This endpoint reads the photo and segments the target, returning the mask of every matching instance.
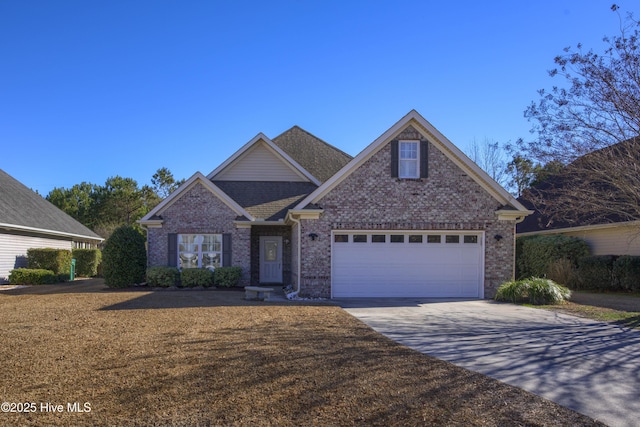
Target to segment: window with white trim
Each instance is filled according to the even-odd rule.
[[[185,268],[216,268],[222,265],[222,234],[180,234],[177,236],[178,250],[178,266],[180,269]]]
[[[419,165],[419,141],[399,141],[398,171],[399,178],[420,178]]]

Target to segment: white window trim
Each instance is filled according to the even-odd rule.
[[[415,179],[420,178],[420,140],[398,140],[398,177],[406,179]],[[415,144],[416,148],[416,158],[414,159],[412,158],[406,159],[402,157],[402,143],[408,143]],[[403,162],[415,162],[416,166],[416,174],[412,176],[413,175],[404,175],[402,172],[403,168],[401,166]]]
[[[210,233],[182,233],[177,235],[177,266],[182,269],[180,254],[181,255],[180,247],[182,236],[195,236],[195,242],[192,244],[195,245],[193,253],[196,253],[197,266],[191,268],[203,268],[202,263],[204,253],[213,254],[219,254],[220,264],[219,266],[223,266],[223,238],[222,234]],[[218,236],[220,244],[220,251],[203,251],[203,241],[205,236]]]

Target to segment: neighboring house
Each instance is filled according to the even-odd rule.
[[[526,199],[520,198],[522,204],[535,212],[517,225],[517,237],[521,237],[541,235],[561,235],[581,238],[588,243],[592,255],[631,255],[640,256],[640,221],[630,221],[611,215],[599,217],[595,223],[588,218],[580,218],[575,221],[561,221],[551,219],[540,211],[536,209],[534,204]]]
[[[566,167],[565,173],[552,175],[538,183],[531,189],[527,190],[518,200],[526,207],[535,212],[517,225],[517,237],[541,235],[562,235],[582,238],[589,244],[592,255],[633,255],[640,256],[640,221],[634,221],[632,214],[624,213],[624,205],[612,206],[606,201],[619,195],[621,190],[608,187],[606,183],[599,182],[597,171],[604,171],[610,180],[620,176],[624,179],[630,179],[623,184],[631,188],[638,182],[637,178],[629,168],[629,163],[637,163],[640,141],[636,137],[627,140],[582,156]],[[553,209],[555,203],[558,207],[569,206],[570,212]],[[590,173],[592,168],[596,168],[596,174]],[[587,209],[578,205],[593,206]]]
[[[15,268],[27,267],[27,250],[31,248],[51,248],[66,249],[94,247],[104,239],[71,217],[0,169],[0,283],[7,283],[9,272]]]
[[[296,126],[272,140],[260,133],[207,176],[197,172],[139,222],[148,229],[149,266],[207,267],[238,266],[243,268],[242,284],[291,284],[302,296],[325,297],[491,297],[502,282],[514,276],[515,223],[531,213],[494,181],[418,113],[412,111],[353,158]]]

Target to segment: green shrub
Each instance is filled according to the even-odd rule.
[[[61,283],[69,280],[69,274],[55,274],[52,270],[40,269],[19,268],[11,271],[8,279],[11,284],[20,285],[37,285]]]
[[[522,302],[528,302],[536,305],[551,304],[556,304],[568,299],[571,295],[571,290],[548,279],[532,277],[530,278],[514,281],[505,282],[498,288],[495,299],[499,301]]]
[[[63,249],[43,248],[33,248],[27,250],[28,266],[29,269],[39,269],[50,270],[54,272],[54,274],[64,274],[69,275],[70,273],[71,262],[72,256],[71,251]]]
[[[105,283],[108,287],[120,288],[143,282],[145,278],[146,268],[146,256],[145,241],[140,233],[130,226],[123,226],[116,229],[106,241],[103,252],[102,266]]]
[[[149,286],[160,287],[166,287],[177,286],[180,280],[180,271],[175,267],[167,267],[159,266],[157,267],[152,267],[148,268],[146,274],[147,282]]]
[[[548,275],[550,266],[556,261],[563,259],[568,260],[573,266],[577,266],[578,260],[589,255],[590,252],[588,244],[580,238],[558,235],[552,236],[538,236],[528,237],[516,244],[518,277],[544,277]]]
[[[616,256],[608,255],[603,256],[595,256],[585,257],[579,260],[578,269],[578,281],[580,289],[596,290],[600,291],[611,290],[615,290],[619,289],[614,280],[613,271],[613,266]]]
[[[613,275],[618,284],[621,289],[635,292],[640,291],[640,256],[621,256],[613,263]]]
[[[213,285],[214,273],[207,269],[190,268],[182,269],[180,277],[182,286],[187,287],[194,287],[198,286],[209,287]]]
[[[242,273],[242,267],[220,267],[215,269],[214,274],[214,282],[215,286],[224,287],[232,287],[237,286],[241,277]]]
[[[100,264],[102,257],[101,251],[97,249],[72,249],[72,256],[76,261],[76,276],[87,277],[94,277],[98,275],[98,267]]]

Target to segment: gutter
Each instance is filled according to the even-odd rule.
[[[290,214],[288,219],[297,224],[298,229],[297,256],[297,289],[292,294],[288,294],[296,298],[300,291],[301,281],[301,225],[300,220],[296,219]]]
[[[21,231],[25,231],[60,237],[73,237],[85,239],[95,241],[101,242],[105,240],[104,238],[71,233],[45,229],[37,228],[33,227],[23,226],[12,224],[0,223],[0,228],[10,230]]]

